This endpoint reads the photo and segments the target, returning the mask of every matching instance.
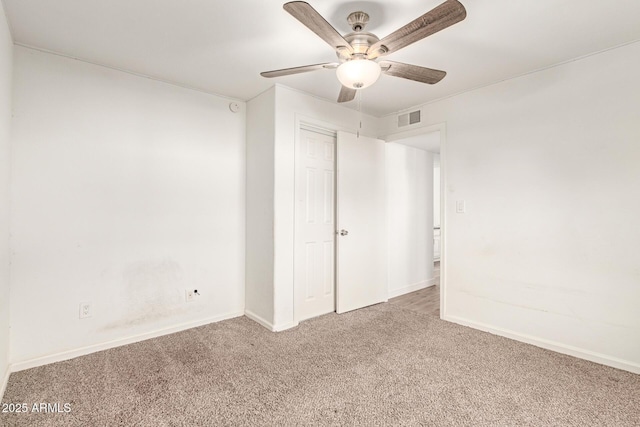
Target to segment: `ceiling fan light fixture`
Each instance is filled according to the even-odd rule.
[[[341,84],[348,88],[359,89],[363,89],[375,83],[381,74],[381,69],[378,63],[371,60],[363,59],[352,59],[341,64],[336,71],[337,77]]]

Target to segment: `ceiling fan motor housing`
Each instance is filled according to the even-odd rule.
[[[344,39],[349,42],[349,43],[353,49],[353,54],[349,54],[345,55],[346,52],[337,51],[338,57],[344,60],[360,58],[365,56],[369,47],[379,41],[379,38],[375,35],[371,33],[363,31],[369,20],[369,15],[366,13],[359,10],[348,15],[347,20],[353,31],[353,32],[344,36]]]
[[[376,35],[368,32],[354,32],[344,36],[345,40],[349,42],[352,47],[354,51],[354,55],[366,55],[368,48],[380,40]]]

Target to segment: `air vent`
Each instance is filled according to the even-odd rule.
[[[409,123],[410,125],[418,123],[420,123],[421,119],[421,112],[422,111],[419,110],[409,113]]]
[[[420,109],[415,111],[398,115],[398,127],[403,127],[419,123],[421,122],[421,113]]]

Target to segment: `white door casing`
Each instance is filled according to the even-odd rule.
[[[433,234],[434,236],[434,249],[433,254],[434,252],[433,260],[436,261],[440,261],[441,243],[441,230],[438,226],[438,228],[434,228]]]
[[[385,177],[385,141],[339,131],[337,135],[337,214],[336,299],[336,312],[341,313],[386,301],[388,297],[387,280],[387,257]],[[342,229],[349,234],[343,235]]]
[[[295,311],[296,320],[300,321],[335,311],[335,172],[335,158],[336,140],[335,136],[300,128],[300,137],[296,148],[295,207],[294,279]]]

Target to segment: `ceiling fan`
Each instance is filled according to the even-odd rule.
[[[342,85],[337,102],[346,102],[354,99],[357,91],[373,84],[382,73],[423,83],[434,84],[445,78],[447,72],[388,60],[378,62],[377,59],[394,52],[463,20],[466,16],[466,10],[458,0],[448,0],[380,40],[376,35],[363,31],[370,18],[367,13],[360,11],[351,13],[347,19],[354,32],[342,36],[310,5],[303,1],[293,1],[284,4],[283,8],[335,49],[340,63],[324,63],[263,72],[261,76],[271,78],[325,69],[335,69],[338,79]]]

